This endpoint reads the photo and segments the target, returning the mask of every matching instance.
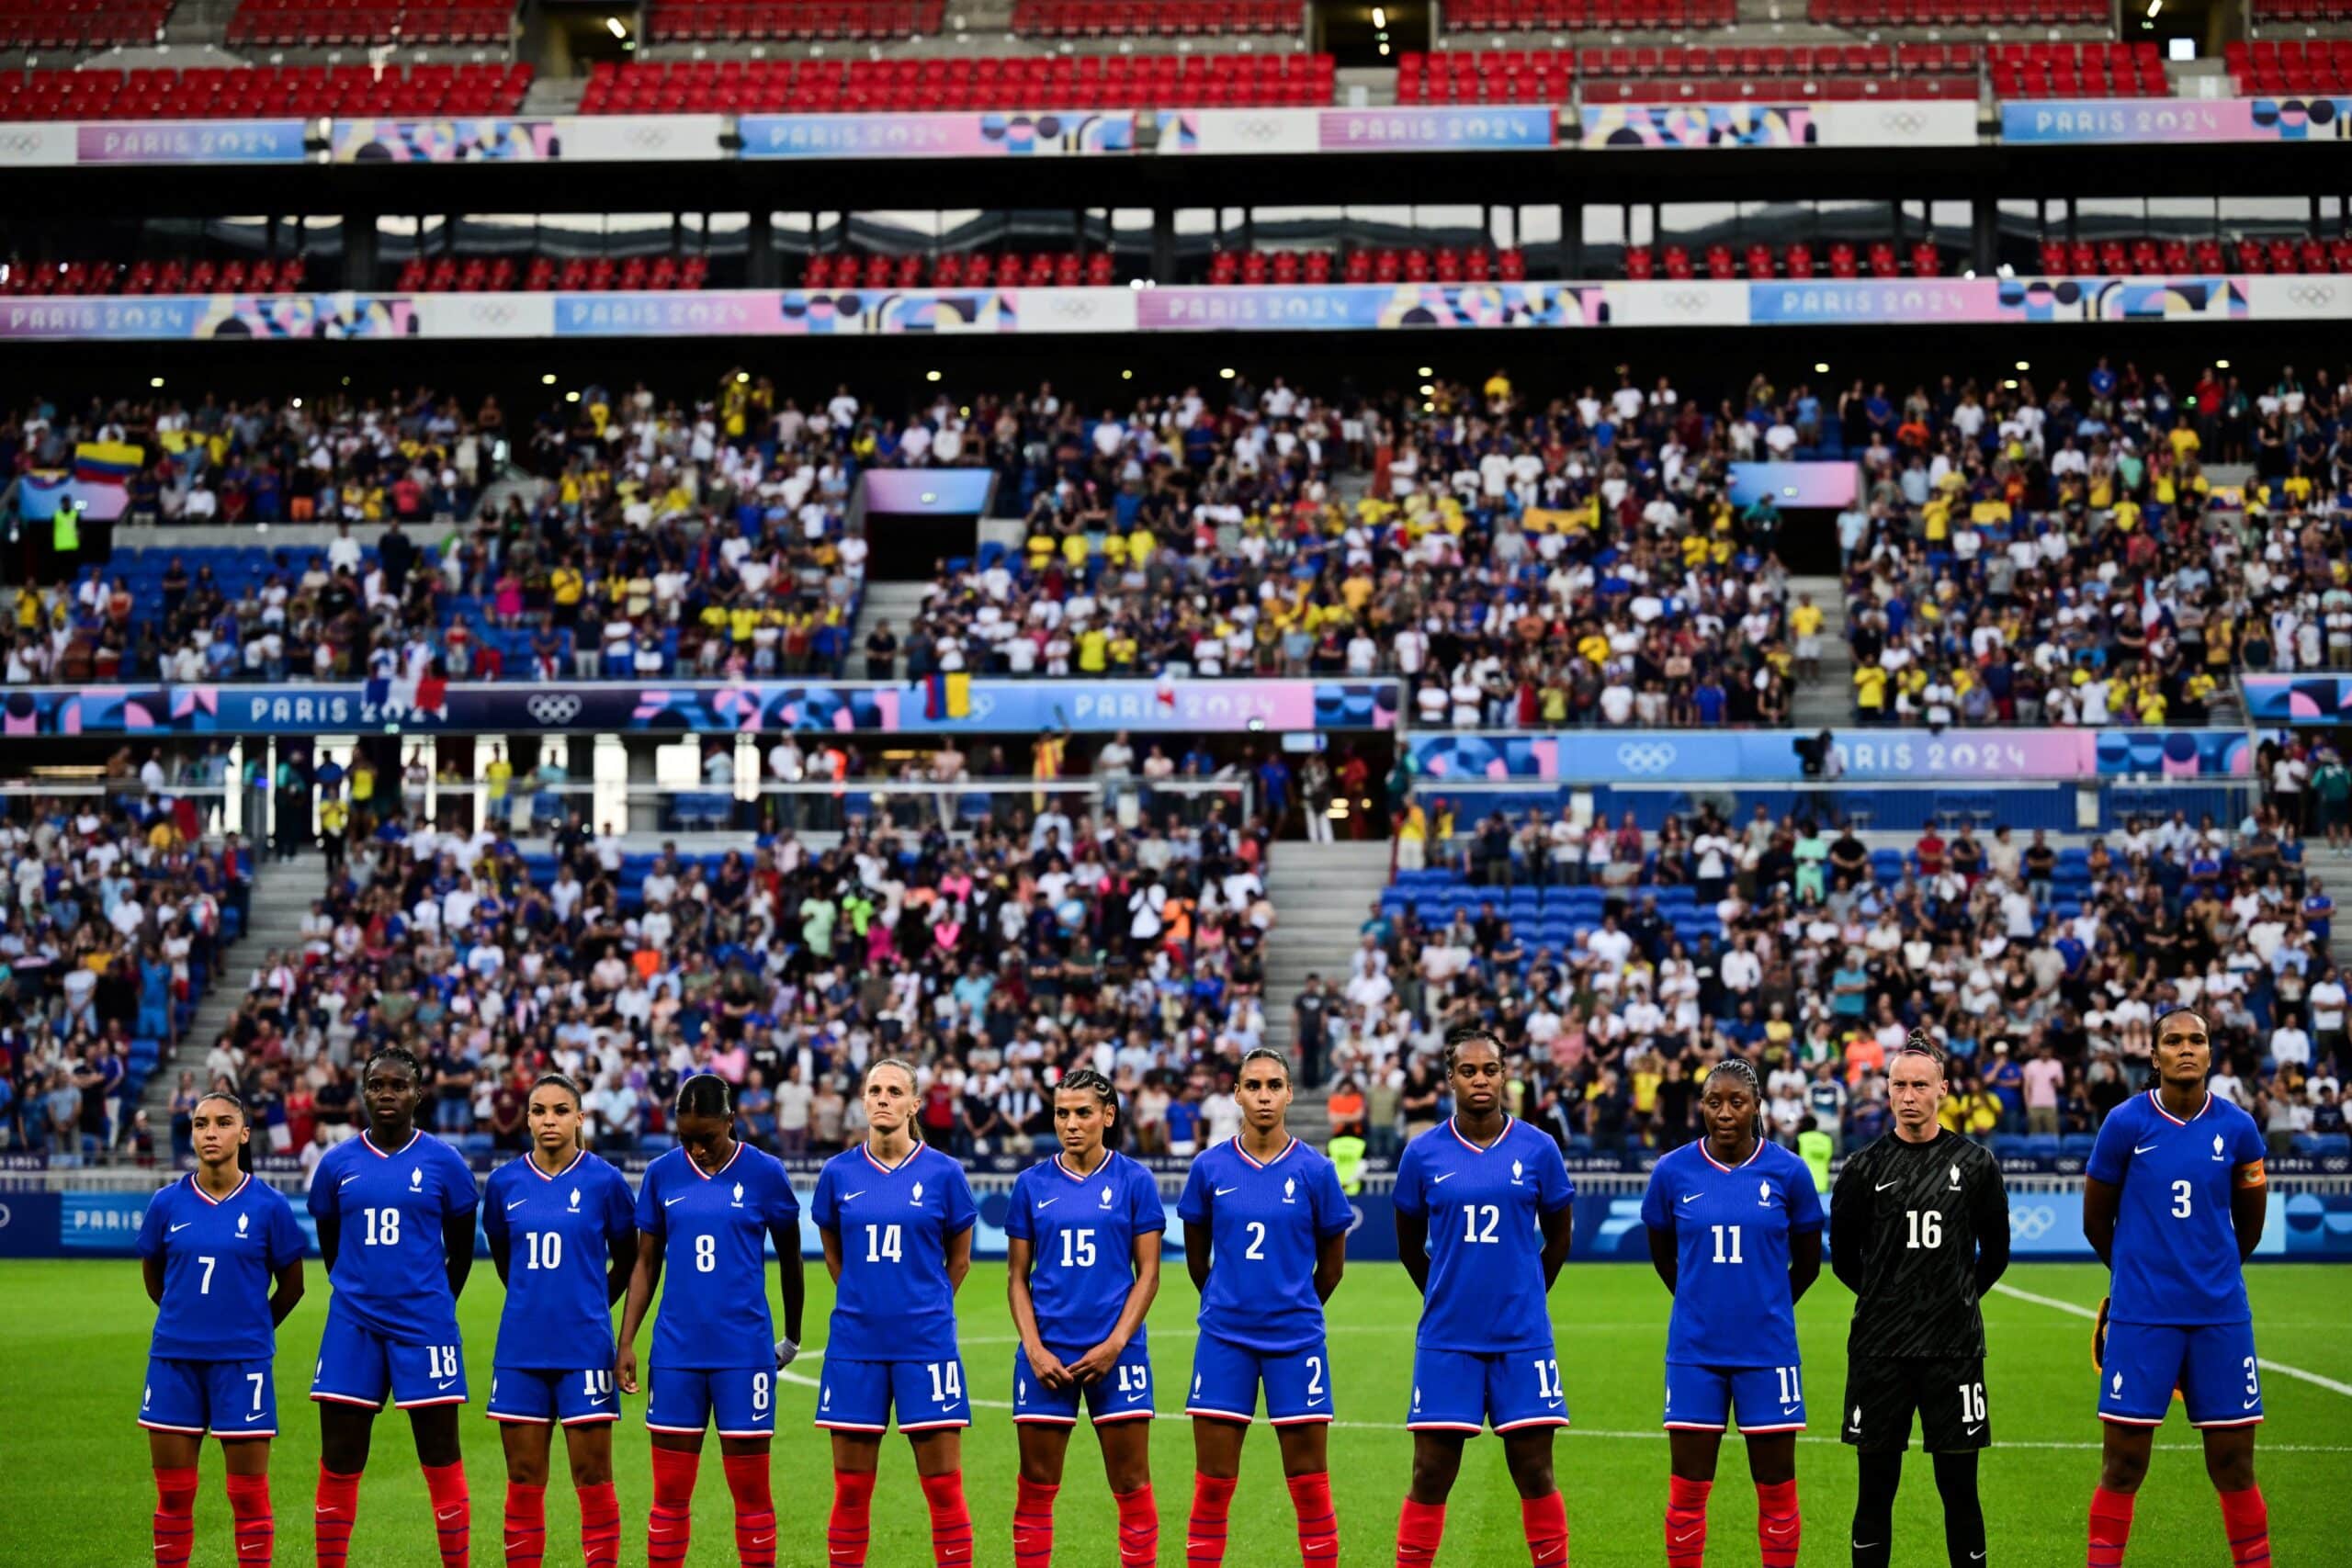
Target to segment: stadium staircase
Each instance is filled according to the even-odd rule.
[[[902,645],[930,587],[928,581],[877,581],[868,579],[858,619],[854,625],[848,646],[846,671],[854,678],[865,679],[865,639],[878,623],[887,621]],[[894,661],[894,676],[904,673],[905,662],[903,653]]]
[[[148,1083],[143,1103],[160,1143],[168,1135],[170,1102],[182,1070],[200,1072],[207,1054],[244,999],[250,976],[274,951],[299,950],[302,940],[300,924],[324,883],[324,856],[307,852],[290,862],[262,860],[255,868],[247,922],[243,938],[230,951],[221,974],[199,1001],[195,1017],[172,1057],[159,1064]]]
[[[2339,904],[2339,911],[2333,922],[2329,954],[2342,972],[2352,975],[2352,918],[2344,911],[2352,908],[2345,900],[2352,897],[2352,850],[2331,849],[2323,839],[2315,838],[2304,842],[2304,863],[2306,874],[2322,881]]]
[[[1267,1043],[1287,1054],[1293,1046],[1293,1004],[1309,973],[1344,981],[1361,925],[1370,915],[1388,882],[1392,845],[1384,840],[1325,844],[1283,842],[1272,859],[1267,889],[1279,916],[1265,951]],[[1318,1148],[1328,1140],[1327,1086],[1298,1091],[1288,1121],[1293,1133]]]
[[[1792,696],[1790,723],[1797,729],[1809,732],[1826,728],[1850,727],[1854,723],[1852,653],[1846,638],[1845,595],[1838,577],[1825,576],[1793,576],[1789,582],[1791,604],[1798,594],[1809,592],[1824,615],[1819,679],[1797,682]]]

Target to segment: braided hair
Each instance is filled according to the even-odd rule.
[[[1473,1021],[1455,1025],[1449,1029],[1444,1037],[1442,1055],[1442,1068],[1444,1077],[1451,1078],[1461,1047],[1471,1043],[1483,1042],[1491,1045],[1499,1058],[1507,1055],[1498,1031],[1485,1022]]]
[[[391,1043],[381,1046],[368,1058],[363,1070],[363,1079],[380,1064],[388,1062],[397,1063],[405,1066],[410,1076],[421,1085],[424,1074],[422,1065],[415,1054],[401,1044]]]
[[[1945,1070],[1948,1059],[1945,1052],[1935,1044],[1924,1028],[1915,1027],[1909,1032],[1904,1043],[1895,1051],[1894,1060],[1913,1055],[1924,1057],[1933,1063],[1939,1074]],[[1888,1064],[1890,1071],[1894,1064],[1891,1060]]]
[[[676,1115],[704,1115],[730,1118],[734,1111],[733,1091],[727,1080],[714,1073],[705,1071],[692,1074],[681,1083],[673,1104]]]
[[[1764,1140],[1765,1113],[1763,1090],[1754,1065],[1743,1056],[1731,1054],[1711,1066],[1702,1082],[1701,1091],[1702,1097],[1718,1076],[1743,1083],[1756,1105],[1753,1133],[1759,1144]]]

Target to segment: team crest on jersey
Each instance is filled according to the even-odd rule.
[[[1283,1190],[1284,1194],[1283,1201],[1285,1204],[1295,1203],[1295,1179],[1286,1179]]]
[[[919,1181],[912,1185],[910,1191],[910,1206],[919,1206],[922,1201],[923,1190],[923,1185]]]
[[[2110,1396],[2120,1398],[2122,1391],[2123,1378],[2120,1371],[2113,1375],[2111,1382]]]
[[[731,1207],[740,1208],[743,1205],[744,1187],[739,1182],[733,1185]]]
[[[1113,1190],[1107,1185],[1101,1190],[1100,1200],[1100,1206],[1106,1210],[1112,1206],[1114,1200]]]
[[[1413,1408],[1416,1413],[1419,1411],[1422,1402],[1422,1395],[1420,1387],[1417,1384],[1413,1392]]]
[[[581,1194],[579,1189],[575,1188],[569,1192],[569,1206],[571,1211],[576,1213],[579,1209],[581,1199]],[[737,1189],[737,1194],[740,1199],[741,1190],[740,1185]]]
[[[236,1228],[238,1235],[241,1239],[248,1235],[249,1215],[242,1213],[238,1217]]]
[[[1771,1201],[1772,1190],[1771,1185],[1769,1180],[1759,1181],[1759,1192],[1758,1202],[1759,1206],[1770,1206]]]
[[[1950,1167],[1950,1185],[1951,1189],[1956,1190],[1962,1186],[1962,1178],[1955,1162]]]
[[[1514,1187],[1522,1185],[1523,1170],[1523,1163],[1518,1160],[1514,1160],[1511,1165],[1511,1183]]]
[[[411,1186],[413,1190],[421,1190],[423,1179],[423,1172],[421,1167],[412,1168]]]
[[[1020,1405],[1025,1405],[1028,1398],[1028,1386],[1025,1379],[1016,1381],[1016,1404]]]
[[[829,1384],[821,1391],[820,1404],[829,1410],[831,1402],[831,1388]]]
[[[1862,1410],[1858,1404],[1851,1413],[1849,1420],[1849,1429],[1859,1432],[1862,1426]]]
[[[2211,1158],[2218,1163],[2225,1159],[2225,1147],[2223,1136],[2217,1134],[2213,1139]]]

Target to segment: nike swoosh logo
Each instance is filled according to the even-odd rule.
[[[1321,1395],[1306,1400],[1306,1407],[1311,1409],[1322,1403]]]
[[[194,1222],[188,1222],[170,1226],[169,1234],[176,1234],[181,1230],[187,1228]]]
[[[2159,1145],[2135,1146],[2132,1152],[2136,1155],[2143,1154],[2154,1151]]]
[[[1970,1553],[1970,1561],[1974,1562],[1980,1562],[1984,1560],[1986,1553],[1981,1551]]]
[[[2252,1409],[2259,1401],[2259,1395],[2255,1398],[2245,1401],[2241,1409]]]
[[[1981,1424],[1972,1425],[1964,1427],[1964,1436],[1973,1437],[1983,1428]]]
[[[1695,1192],[1683,1195],[1680,1201],[1687,1203],[1695,1200],[1702,1194]]]
[[[1238,1190],[1238,1188],[1214,1189],[1214,1195],[1218,1196],[1227,1195]]]
[[[249,1414],[243,1418],[245,1423],[249,1424],[261,1418],[264,1413],[256,1411]]]
[[[1673,1537],[1675,1544],[1679,1545],[1684,1544],[1697,1538],[1701,1532],[1696,1529]]]
[[[1878,1543],[1872,1543],[1852,1542],[1852,1550],[1856,1551],[1873,1550]]]
[[[454,1378],[435,1382],[435,1391],[445,1391],[453,1386],[456,1380]]]
[[[436,1521],[445,1521],[460,1517],[466,1510],[462,1507],[442,1510],[436,1510]]]
[[[1781,1412],[1784,1416],[1796,1414],[1801,1407],[1797,1405],[1783,1405]]]
[[[1136,1392],[1126,1396],[1126,1403],[1135,1403],[1147,1396],[1144,1392]]]
[[[1442,1184],[1445,1181],[1451,1179],[1458,1172],[1448,1172],[1432,1178],[1432,1185]]]
[[[1058,1196],[1055,1198],[1038,1201],[1035,1207],[1041,1211],[1059,1201]]]
[[[1553,1399],[1546,1402],[1546,1408],[1561,1408],[1564,1404],[1564,1399]]]
[[[527,1198],[524,1200],[517,1200],[507,1203],[504,1208],[509,1212],[527,1201]]]
[[[845,1202],[862,1195],[865,1190],[860,1190],[845,1194],[842,1201]]]
[[[684,1195],[678,1196],[664,1200],[664,1207],[673,1206],[677,1202],[683,1201]]]
[[[519,1539],[510,1539],[505,1541],[505,1549],[510,1556],[523,1550],[529,1542],[529,1537]]]
[[[355,1174],[342,1179],[338,1186],[347,1185],[359,1178]]]
[[[1883,1191],[1899,1184],[1900,1179],[1895,1180],[1878,1184],[1874,1187],[1874,1191]]]

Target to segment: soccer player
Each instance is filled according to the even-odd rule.
[[[1338,1562],[1338,1531],[1329,1477],[1328,1429],[1333,1412],[1323,1306],[1340,1281],[1352,1212],[1330,1160],[1291,1137],[1284,1122],[1293,1089],[1285,1058],[1261,1046],[1243,1057],[1235,1095],[1244,1118],[1239,1136],[1208,1148],[1193,1162],[1180,1202],[1189,1272],[1200,1294],[1198,1338],[1186,1414],[1193,1417],[1197,1471],[1186,1545],[1189,1568],[1214,1568],[1222,1562],[1243,1442],[1262,1387],[1296,1517],[1302,1563],[1311,1568]]]
[[[1165,1214],[1154,1176],[1105,1145],[1118,1111],[1114,1087],[1102,1073],[1081,1068],[1068,1075],[1054,1093],[1054,1119],[1063,1152],[1016,1179],[1006,1222],[1010,1303],[1021,1344],[1014,1356],[1014,1416],[1021,1456],[1012,1535],[1016,1568],[1047,1568],[1052,1555],[1054,1506],[1081,1398],[1092,1420],[1118,1514],[1121,1568],[1148,1568],[1158,1561],[1158,1521],[1148,1464],[1152,1386],[1144,1321],[1159,1286]]]
[[[1984,1146],[1944,1129],[1938,1116],[1946,1084],[1943,1057],[1916,1031],[1887,1066],[1894,1129],[1846,1161],[1834,1191],[1831,1245],[1833,1269],[1857,1297],[1849,1331],[1843,1440],[1857,1447],[1860,1481],[1851,1540],[1853,1568],[1885,1568],[1890,1561],[1893,1509],[1915,1411],[1944,1509],[1947,1558],[1955,1568],[1983,1564],[1987,1547],[1977,1482],[1978,1452],[1990,1445],[1981,1300],[2007,1268],[2009,1255],[2007,1201],[1997,1161]]]
[[[1412,1140],[1398,1166],[1393,1195],[1400,1258],[1425,1302],[1417,1335],[1408,1428],[1415,1434],[1411,1482],[1399,1516],[1397,1568],[1426,1568],[1438,1557],[1449,1495],[1467,1441],[1489,1423],[1503,1440],[1506,1465],[1521,1496],[1523,1530],[1536,1568],[1562,1568],[1568,1561],[1567,1521],[1552,1464],[1555,1429],[1570,1424],[1546,1298],[1570,1250],[1573,1188],[1555,1140],[1502,1111],[1506,1074],[1499,1037],[1484,1024],[1465,1024],[1448,1031],[1443,1067],[1457,1111],[1449,1122]]]
[[[656,1321],[651,1355],[653,1386],[647,1411],[654,1494],[647,1530],[649,1568],[678,1568],[688,1558],[694,1492],[706,1430],[716,1420],[733,1513],[737,1554],[743,1568],[773,1568],[776,1556],[769,1454],[775,1423],[775,1375],[797,1358],[804,1302],[798,1203],[780,1161],[734,1137],[734,1103],[726,1080],[699,1072],[680,1084],[673,1115],[677,1145],[648,1167],[636,1202],[637,1251],[626,1297],[615,1371],[620,1393],[636,1393],[640,1384],[636,1339],[669,1258],[676,1258]],[[786,1332],[776,1340],[763,1277],[765,1249],[774,1241]]]
[[[962,1487],[960,1432],[970,1421],[953,1301],[969,1269],[976,1207],[964,1171],[954,1157],[922,1145],[915,1135],[916,1084],[912,1068],[894,1057],[868,1066],[861,1092],[869,1136],[822,1167],[811,1206],[835,1289],[815,1425],[831,1433],[835,1494],[828,1542],[831,1568],[860,1568],[866,1561],[872,1496],[882,1437],[894,1415],[908,1438],[930,1515],[934,1562],[946,1566],[972,1562],[972,1527]]]
[[[276,1433],[275,1331],[302,1297],[305,1239],[285,1196],[239,1168],[251,1131],[243,1100],[224,1090],[201,1095],[190,1112],[190,1134],[198,1168],[159,1192],[147,1206],[137,1242],[147,1292],[158,1308],[139,1421],[148,1431],[158,1500],[153,1524],[156,1568],[185,1568],[192,1553],[194,1504],[202,1439],[208,1430],[220,1440],[239,1568],[262,1568],[271,1561],[276,1533],[267,1482],[270,1439]]]
[[[2195,1010],[2177,1008],[2157,1019],[2154,1055],[2158,1085],[2111,1111],[2098,1133],[2084,1190],[2085,1234],[2092,1248],[2111,1269],[2110,1296],[2101,1314],[2099,1413],[2105,1423],[2102,1472],[2088,1512],[2089,1568],[2114,1568],[2123,1561],[2136,1493],[2146,1472],[2155,1427],[2165,1420],[2177,1388],[2202,1438],[2208,1475],[2216,1488],[2232,1561],[2241,1568],[2267,1568],[2270,1559],[2266,1503],[2255,1478],[2255,1427],[2264,1418],[2259,1371],[2243,1269],[2264,1231],[2267,1193],[2263,1135],[2248,1113],[2207,1090],[2212,1052],[2207,1022]]]
[[[457,1568],[469,1558],[470,1503],[459,1441],[457,1407],[469,1397],[455,1306],[472,1268],[479,1191],[472,1170],[454,1148],[415,1128],[422,1069],[413,1055],[397,1044],[379,1049],[366,1064],[360,1087],[366,1125],[359,1136],[332,1148],[313,1168],[309,1204],[333,1289],[311,1389],[321,1419],[321,1468],[314,1510],[316,1568],[345,1568],[375,1416],[387,1397],[409,1413],[415,1447],[433,1505],[441,1558],[447,1568]]]
[[[620,1415],[614,1386],[615,1347],[610,1313],[631,1275],[639,1247],[627,1180],[611,1165],[581,1147],[582,1094],[572,1078],[550,1072],[534,1083],[526,1104],[531,1150],[492,1175],[485,1191],[483,1226],[494,1266],[507,1292],[497,1340],[487,1415],[500,1424],[508,1477],[503,1539],[507,1568],[538,1568],[545,1551],[545,1498],[554,1424],[561,1424],[581,1514],[582,1551],[586,1568],[614,1568],[618,1557],[618,1510],[612,1482],[612,1430]]]
[[[1704,1557],[1707,1505],[1726,1420],[1736,1414],[1758,1500],[1762,1568],[1795,1568],[1802,1532],[1794,1474],[1795,1435],[1806,1423],[1793,1306],[1819,1274],[1824,1216],[1811,1171],[1798,1156],[1762,1136],[1762,1097],[1753,1066],[1736,1055],[1715,1065],[1704,1081],[1700,1101],[1705,1136],[1659,1158],[1642,1205],[1654,1267],[1674,1297],[1668,1337],[1664,1421],[1670,1442],[1670,1488],[1665,1527],[1668,1568],[1700,1568]]]

